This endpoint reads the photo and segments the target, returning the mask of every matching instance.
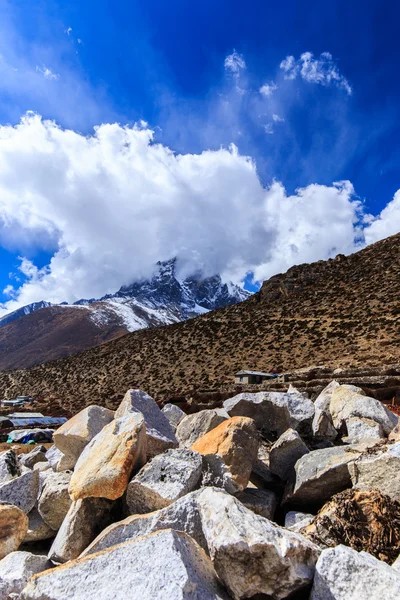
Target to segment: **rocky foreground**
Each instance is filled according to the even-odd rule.
[[[291,386],[287,392],[242,393],[225,401],[223,408],[187,415],[170,403],[161,410],[150,396],[141,390],[129,390],[115,413],[101,406],[88,406],[55,432],[53,448],[37,447],[19,458],[12,449],[0,455],[0,598],[28,600],[112,600],[139,599],[188,600],[245,599],[360,600],[364,599],[397,600],[400,596],[400,431],[397,417],[374,398],[366,397],[360,388],[331,381],[314,402]]]

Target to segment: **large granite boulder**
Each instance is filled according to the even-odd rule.
[[[196,413],[185,416],[179,424],[176,430],[176,437],[181,448],[190,448],[197,440],[229,418],[220,413],[218,410],[203,410]]]
[[[309,452],[308,448],[298,433],[293,429],[289,429],[281,435],[271,448],[269,456],[269,467],[272,472],[284,481],[293,480],[295,476],[295,472],[294,468],[297,460]]]
[[[0,485],[15,478],[21,476],[21,468],[17,456],[13,450],[8,450],[8,451],[0,453]]]
[[[115,600],[115,598],[139,598],[143,600],[228,600],[228,596],[221,586],[216,575],[210,560],[194,540],[184,533],[171,530],[164,530],[112,547],[104,551],[76,560],[47,572],[32,577],[21,594],[21,600],[65,600],[70,597],[76,600],[86,600],[93,597],[94,590],[96,600]]]
[[[177,430],[176,429],[179,423],[187,414],[175,404],[167,403],[162,409],[163,414],[166,416],[173,430]]]
[[[107,425],[114,419],[114,412],[104,407],[93,405],[87,407],[75,415],[54,432],[53,439],[55,445],[71,463],[76,463],[80,455],[88,443]]]
[[[110,516],[112,505],[112,501],[102,498],[85,498],[72,503],[68,512],[64,519],[49,551],[48,558],[55,563],[64,563],[70,560],[77,558],[81,553],[110,522]]]
[[[172,449],[155,457],[139,471],[129,484],[126,493],[126,503],[131,514],[141,514],[164,508],[182,496],[192,491],[199,485],[202,472],[202,456],[196,452],[183,449]]]
[[[54,530],[45,523],[38,510],[36,505],[28,515],[29,521],[28,526],[28,530],[24,539],[22,543],[36,542],[51,539],[55,537],[56,531]]]
[[[350,390],[347,386],[339,386],[332,392],[330,403],[330,412],[334,427],[338,430],[344,427],[347,420],[353,417],[370,419],[381,425],[385,435],[388,435],[396,425],[398,421],[398,417],[384,406],[380,401]]]
[[[400,441],[391,445],[384,446],[378,449],[374,452],[364,454],[356,461],[351,466],[350,470],[351,480],[354,487],[361,489],[375,489],[389,496],[394,500],[400,501]]]
[[[47,451],[45,456],[51,467],[55,472],[61,472],[68,471],[73,469],[76,463],[75,458],[67,457],[54,445]]]
[[[77,500],[89,497],[99,497],[114,500],[122,496],[125,491],[132,473],[137,472],[146,461],[146,428],[143,414],[136,412],[132,412],[121,418],[117,418],[102,429],[85,448],[78,460],[69,487],[69,492],[72,499]]]
[[[365,599],[376,600],[394,600],[400,596],[400,573],[385,563],[364,552],[360,553],[343,545],[339,545],[335,548],[324,550],[318,559],[310,600],[361,600]]]
[[[213,485],[222,472],[221,479],[230,481],[233,492],[244,490],[247,486],[252,469],[256,460],[259,442],[258,433],[253,420],[246,417],[234,417],[225,421],[198,440],[190,448],[204,456],[207,470],[207,478],[202,484]]]
[[[69,509],[72,502],[68,490],[71,477],[71,473],[67,472],[62,472],[58,473],[50,471],[46,471],[41,474],[42,480],[41,489],[38,501],[38,511],[45,523],[52,529],[56,531],[59,529]]]
[[[36,464],[42,462],[47,462],[46,454],[47,450],[44,446],[38,445],[30,452],[26,454],[19,455],[19,461],[21,465],[28,468],[33,469]]]
[[[230,416],[246,416],[255,420],[257,427],[267,435],[278,437],[288,429],[292,428],[302,434],[307,435],[311,434],[312,426],[312,422],[315,411],[313,402],[298,392],[289,393],[273,392],[260,392],[256,393],[241,393],[224,402],[223,406]]]
[[[0,505],[0,560],[10,553],[18,549],[24,538],[28,530],[28,518],[24,511],[13,505]]]
[[[315,412],[312,424],[312,432],[314,437],[318,439],[329,440],[333,440],[337,437],[338,433],[333,426],[332,418],[329,409],[331,397],[333,392],[340,384],[336,381],[332,381],[325,387],[314,402]]]
[[[143,415],[145,421],[147,442],[147,457],[151,458],[156,455],[161,453],[170,448],[174,448],[178,446],[178,442],[175,436],[174,431],[169,421],[166,416],[160,409],[152,397],[145,392],[137,389],[132,389],[127,391],[122,401],[115,414],[115,419],[125,416],[139,413]]]
[[[377,422],[371,419],[355,417],[350,418],[345,420],[345,427],[347,431],[347,437],[342,439],[348,443],[357,443],[362,441],[375,439],[378,441],[385,438],[382,426]]]
[[[248,487],[244,490],[235,494],[235,498],[241,502],[244,506],[252,511],[256,514],[268,519],[273,520],[277,504],[277,499],[276,495],[273,491]]]
[[[27,514],[32,510],[36,502],[39,488],[39,473],[23,466],[23,471],[20,476],[19,476],[0,484],[0,503],[5,503],[12,504],[23,510]]]
[[[18,598],[20,593],[27,583],[30,577],[52,567],[52,566],[45,555],[35,554],[28,552],[13,551],[0,561],[0,598],[6,600],[13,597]]]

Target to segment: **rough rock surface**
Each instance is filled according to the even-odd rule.
[[[400,442],[391,445],[385,446],[374,453],[364,454],[351,466],[350,471],[353,486],[362,489],[376,489],[389,496],[394,500],[400,501]]]
[[[77,462],[71,480],[69,490],[72,499],[76,500],[88,497],[100,497],[114,500],[122,496],[125,491],[132,473],[137,471],[146,461],[146,429],[143,415],[133,412],[121,418],[117,418],[102,429],[85,448]]]
[[[272,447],[269,456],[269,466],[272,472],[278,476],[284,481],[293,480],[295,476],[295,472],[294,468],[297,460],[309,452],[308,448],[296,431],[292,429],[289,429],[282,434]]]
[[[72,503],[66,516],[49,551],[48,558],[55,563],[64,563],[70,560],[77,558],[81,553],[93,540],[109,523],[110,513],[112,506],[112,501],[102,498],[85,498]]]
[[[13,479],[21,475],[21,469],[16,455],[13,450],[9,450],[0,454],[0,484],[4,483]]]
[[[345,424],[347,431],[347,436],[346,441],[350,441],[350,443],[356,443],[368,439],[385,439],[382,426],[378,422],[365,418],[352,417],[345,420]]]
[[[126,501],[130,514],[141,514],[154,511],[167,506],[179,498],[195,489],[199,484],[202,472],[202,456],[196,452],[183,449],[173,449],[156,456],[140,470],[138,474],[129,483],[126,494]]]
[[[290,529],[294,527],[298,528],[300,524],[300,528],[307,524],[307,525],[311,523],[315,518],[313,514],[294,511],[289,511],[285,517],[285,527]]]
[[[332,381],[325,387],[314,402],[315,412],[312,424],[312,433],[315,438],[333,440],[337,437],[338,433],[333,426],[332,419],[329,408],[332,393],[339,385],[337,381]]]
[[[176,430],[176,437],[179,443],[180,447],[189,448],[199,439],[204,435],[225,421],[230,416],[226,417],[217,410],[203,410],[190,415],[186,415],[179,424]]]
[[[241,393],[225,401],[223,405],[230,416],[246,416],[254,419],[258,428],[266,434],[278,437],[288,429],[292,428],[302,434],[310,434],[315,411],[314,404],[301,393],[261,392],[256,393]]]
[[[0,598],[5,600],[9,598],[11,594],[19,595],[31,576],[52,567],[46,556],[42,555],[33,554],[29,552],[24,552],[14,551],[0,561]]]
[[[174,448],[178,446],[178,442],[175,436],[174,431],[165,415],[161,411],[152,397],[142,390],[132,389],[127,391],[122,401],[115,414],[115,419],[128,415],[141,413],[144,417],[146,427],[147,445],[147,457],[151,458],[156,455],[161,453],[170,448]]]
[[[250,511],[235,498],[224,492],[217,492],[211,489],[204,489],[197,498],[203,531],[211,558],[218,575],[234,598],[249,598],[257,594],[266,594],[274,600],[286,598],[292,593],[310,584],[319,552],[316,546],[298,534],[293,533]]]
[[[46,447],[38,445],[40,446],[35,447],[32,451],[24,455],[20,455],[19,460],[20,464],[28,468],[33,469],[36,464],[42,462],[47,462],[46,453]]]
[[[65,472],[55,473],[48,470],[40,476],[45,476],[43,479],[42,488],[38,502],[38,510],[45,523],[51,528],[56,531],[59,529],[71,505],[71,500],[68,492],[68,488],[72,474]]]
[[[352,417],[365,418],[373,420],[381,425],[384,433],[388,435],[398,422],[398,417],[384,406],[380,401],[352,391],[346,386],[340,386],[333,391],[330,402],[330,414],[331,412],[334,427],[339,431],[345,424],[346,420]]]
[[[275,494],[273,491],[254,488],[248,488],[234,495],[244,506],[256,514],[268,519],[273,520],[274,515],[277,505],[277,499]]]
[[[114,412],[106,408],[94,405],[87,407],[75,415],[54,432],[53,438],[55,446],[63,453],[67,460],[75,463],[87,444],[107,425],[114,419]]]
[[[27,515],[33,508],[37,499],[39,484],[39,472],[24,467],[25,471],[20,476],[10,480],[0,485],[0,503],[7,503],[12,504],[23,510]]]
[[[290,497],[290,501],[303,505],[316,505],[321,504],[330,498],[334,494],[351,486],[351,478],[349,468],[350,463],[353,463],[361,454],[361,447],[357,446],[338,446],[340,447],[327,448],[313,451],[299,459],[295,467],[296,475],[296,479],[293,491]]]
[[[400,554],[398,557],[392,565],[392,569],[393,568],[399,571],[400,573]]]
[[[176,404],[167,403],[162,409],[163,414],[165,415],[170,423],[171,426],[175,431],[180,421],[187,415],[183,410],[181,410]]]
[[[335,495],[318,513],[309,526],[302,530],[303,534],[317,544],[323,547],[333,547],[343,543],[357,551],[365,551],[379,559],[391,564],[400,553],[400,503],[393,500],[388,496],[382,494],[377,490],[365,490],[349,489]]]
[[[28,517],[22,510],[13,505],[0,505],[0,559],[4,558],[8,554],[18,549],[26,534],[28,529]]]
[[[72,460],[64,456],[64,455],[54,444],[46,453],[46,458],[50,464],[53,470],[57,472],[61,472],[70,470],[74,468],[76,462],[74,459]]]
[[[396,426],[391,432],[388,437],[389,440],[392,441],[399,441],[400,443],[400,424],[397,424]]]
[[[29,520],[28,526],[28,530],[24,539],[23,543],[40,541],[50,539],[55,537],[56,532],[46,524],[38,511],[36,507],[34,507],[28,516]]]
[[[32,577],[22,593],[21,600],[64,600],[69,597],[78,600],[87,600],[92,597],[95,588],[97,600],[115,600],[117,586],[119,598],[139,598],[143,600],[228,600],[228,597],[220,585],[210,560],[196,542],[184,533],[166,529],[110,548],[102,552],[79,559],[45,573]],[[121,572],[121,564],[130,566]],[[116,573],[121,573],[116,583]]]
[[[80,556],[92,554],[101,550],[156,531],[170,528],[178,531],[182,531],[186,533],[196,540],[198,544],[206,550],[207,546],[205,540],[202,530],[200,516],[197,504],[197,498],[200,492],[199,490],[188,494],[167,507],[158,511],[142,515],[132,515],[121,521],[112,524],[100,533],[96,538]]]
[[[234,483],[237,487],[237,491],[244,490],[247,486],[251,472],[257,456],[259,442],[257,429],[253,420],[246,417],[234,417],[225,421],[198,440],[191,448],[193,450],[205,456],[207,461],[214,460],[215,454],[221,459],[228,470]]]
[[[383,562],[364,552],[359,553],[354,550],[342,545],[323,551],[318,560],[310,600],[359,600],[363,599],[378,600],[382,599],[389,600],[394,600],[400,596],[400,573]]]

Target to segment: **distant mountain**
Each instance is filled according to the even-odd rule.
[[[206,313],[211,310],[235,304],[248,298],[251,294],[234,284],[223,283],[219,274],[205,279],[198,273],[181,280],[177,275],[177,260],[173,259],[168,261],[158,263],[155,275],[149,280],[144,279],[122,287],[114,294],[110,294],[98,299],[83,299],[71,305],[64,303],[56,305],[43,301],[24,306],[0,319],[0,370],[18,368],[24,368],[46,361],[71,355],[129,332],[145,328],[176,323]]]

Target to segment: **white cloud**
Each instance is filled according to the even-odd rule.
[[[51,80],[58,80],[60,77],[60,75],[52,72],[51,69],[50,69],[43,64],[40,68],[37,64],[36,67],[36,71],[42,73],[45,78]]]
[[[285,119],[277,114],[273,114],[272,117],[274,122],[284,122],[285,120]]]
[[[365,241],[369,244],[397,233],[400,231],[400,189],[395,194],[393,200],[387,204],[378,217],[371,219],[369,214],[367,220],[368,224],[365,230]]]
[[[237,53],[234,49],[232,54],[226,56],[224,63],[225,70],[232,73],[237,77],[242,69],[246,69],[246,64],[244,59],[242,55]]]
[[[279,181],[266,188],[260,182],[254,162],[234,148],[180,155],[155,141],[153,132],[146,126],[122,127],[116,123],[98,126],[93,136],[86,136],[60,127],[33,114],[27,114],[16,127],[0,126],[0,232],[18,252],[20,241],[38,246],[41,240],[50,240],[56,250],[48,266],[40,269],[30,261],[22,259],[20,270],[27,279],[3,312],[37,300],[45,299],[52,302],[73,301],[83,297],[100,297],[141,276],[149,276],[157,260],[177,256],[187,273],[201,266],[207,274],[218,272],[238,282],[249,271],[253,271],[258,279],[263,279],[294,264],[327,258],[338,252],[349,253],[355,250],[360,233],[358,224],[362,217],[362,205],[355,197],[350,181],[327,186],[313,184],[289,196]]]
[[[65,33],[69,36],[72,31],[72,29],[73,28],[69,27],[65,30]]]
[[[266,134],[273,134],[274,132],[273,127],[271,123],[267,123],[269,124],[264,125],[264,130]]]
[[[275,82],[271,81],[269,82],[264,84],[260,89],[260,94],[264,96],[264,97],[268,97],[272,95],[278,88],[277,84]]]
[[[294,79],[299,75],[306,81],[310,83],[315,83],[326,86],[334,85],[345,90],[350,96],[352,93],[352,89],[348,81],[339,71],[333,60],[332,55],[328,52],[322,52],[319,58],[315,58],[311,52],[304,52],[297,61],[294,56],[288,56],[280,63],[280,67],[284,72],[285,79]]]

